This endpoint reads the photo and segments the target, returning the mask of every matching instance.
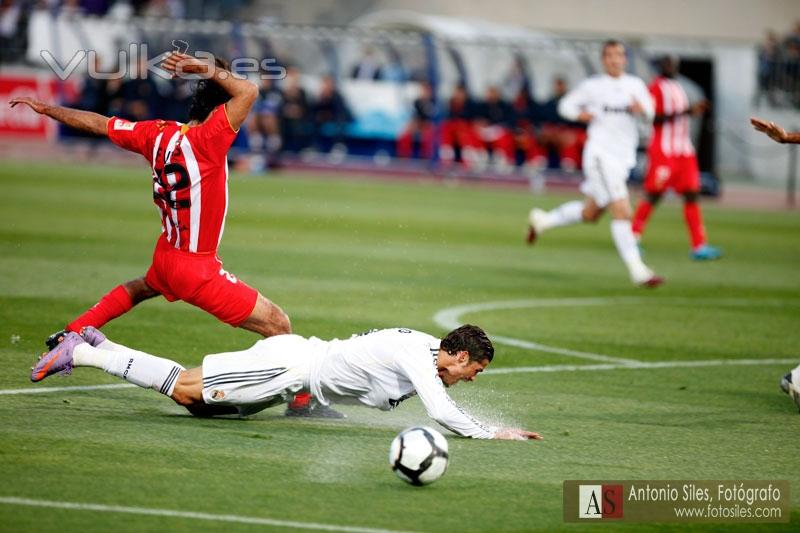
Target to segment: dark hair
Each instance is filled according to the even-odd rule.
[[[490,340],[484,331],[480,327],[468,324],[460,327],[450,332],[441,340],[440,347],[451,354],[464,350],[468,352],[470,361],[482,361],[488,359],[491,363],[494,353],[494,349]]]
[[[601,55],[605,55],[606,50],[611,47],[616,46],[622,46],[624,49],[624,45],[621,41],[614,39],[609,39],[605,41],[604,40],[601,51]]]
[[[197,83],[188,113],[188,117],[189,121],[204,121],[213,110],[220,105],[229,101],[231,97],[217,82],[212,79],[202,79]],[[228,70],[229,66],[228,62],[220,58],[215,58],[215,66],[218,68]]]

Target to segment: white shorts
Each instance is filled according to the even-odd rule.
[[[620,163],[617,159],[589,152],[585,152],[583,159],[583,171],[585,178],[580,188],[582,193],[593,200],[600,208],[605,207],[611,202],[628,198],[627,180],[630,172],[630,168]]]
[[[309,372],[313,343],[299,335],[281,335],[261,340],[247,350],[207,355],[203,360],[202,368],[203,382],[202,398],[208,405],[226,405],[236,407],[243,416],[255,413],[271,406],[289,401],[295,394],[308,386]]]

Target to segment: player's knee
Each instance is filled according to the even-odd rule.
[[[582,214],[584,222],[589,223],[597,223],[601,216],[603,211],[597,210],[584,210]]]
[[[148,285],[143,277],[126,282],[124,286],[130,296],[133,303],[136,304],[142,301],[156,296],[158,293]]]
[[[286,313],[279,307],[273,304],[271,325],[274,331],[273,335],[290,334],[292,331],[290,319]]]
[[[257,332],[265,337],[269,337],[277,335],[290,334],[292,331],[291,324],[288,316],[280,307],[261,295],[259,295],[257,306],[250,318],[239,326],[246,329]]]
[[[180,405],[185,407],[191,411],[193,406],[197,405],[197,400],[181,389],[176,387],[171,397],[176,403]]]
[[[688,191],[683,193],[684,202],[687,203],[695,203],[698,201],[699,193],[696,191]]]
[[[658,193],[652,193],[648,192],[646,195],[646,198],[649,203],[654,206],[659,203],[662,197],[662,195]]]

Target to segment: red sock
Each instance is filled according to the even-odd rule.
[[[641,200],[639,203],[633,218],[632,225],[632,232],[638,237],[643,233],[654,206],[646,200]]]
[[[302,409],[310,406],[311,397],[310,393],[305,392],[296,394],[294,398],[287,406],[291,409]]]
[[[706,244],[706,238],[705,231],[702,220],[702,216],[698,202],[684,202],[684,216],[690,234],[692,250]]]
[[[72,322],[66,326],[66,331],[79,332],[82,327],[89,326],[99,328],[108,322],[130,310],[133,306],[132,299],[123,285],[119,285],[111,291],[102,297],[100,301]]]

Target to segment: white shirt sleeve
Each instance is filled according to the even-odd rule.
[[[429,358],[429,349],[425,348],[422,358],[409,347],[396,358],[400,371],[408,377],[425,407],[429,416],[446,428],[462,436],[483,439],[493,439],[496,430],[476,420],[459,407],[448,395]]]
[[[587,89],[588,80],[584,80],[574,89],[570,91],[559,101],[558,108],[558,113],[565,119],[571,121],[576,121],[579,115],[589,103],[589,95]]]

